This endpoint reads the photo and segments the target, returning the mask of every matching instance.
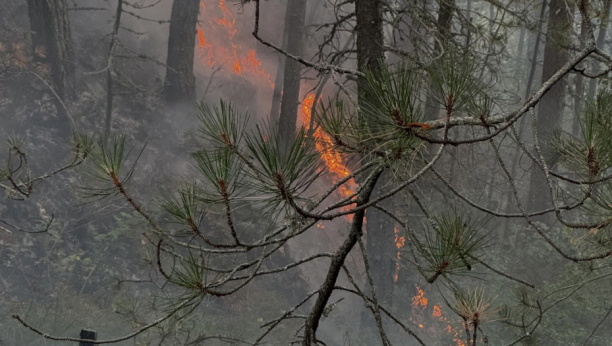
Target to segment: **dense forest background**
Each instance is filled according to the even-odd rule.
[[[360,345],[607,345],[612,336],[610,267],[612,198],[609,187],[612,143],[612,95],[608,91],[612,48],[608,30],[611,0],[251,0],[1,0],[0,5],[0,136],[6,143],[0,177],[0,315],[0,345],[77,345],[74,341],[48,339],[21,325],[17,319],[52,336],[78,338],[81,329],[96,330],[101,341],[143,331],[117,343],[123,345],[291,344]],[[260,172],[247,162],[295,154],[291,174],[295,174],[294,201],[255,173],[235,186],[236,199],[224,192],[189,204],[190,190],[215,179],[235,161],[203,150],[224,141],[231,150],[233,139],[215,138],[213,126],[257,134],[246,140],[246,169]],[[317,302],[301,300],[324,292],[335,258],[355,227],[362,233],[342,259],[342,271],[315,319]],[[278,248],[249,246],[291,230]],[[185,211],[201,213],[197,226],[184,227]],[[96,181],[101,176],[120,168],[124,174],[116,181]],[[370,196],[381,200],[359,211],[359,197]],[[326,202],[307,209],[332,186]],[[364,293],[343,291],[337,287],[361,287]],[[181,243],[168,243],[160,228]],[[177,314],[174,308],[192,298]],[[212,293],[219,287],[233,294]]]

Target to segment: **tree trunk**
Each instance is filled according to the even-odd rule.
[[[462,26],[462,31],[466,30],[465,31],[465,36],[464,55],[466,55],[469,51],[470,45],[471,47],[472,24],[472,19],[471,15],[472,11],[472,0],[468,0],[466,6],[466,10],[467,24],[466,26]]]
[[[564,0],[551,0],[550,5],[548,24],[548,33],[545,47],[542,80],[543,84],[568,61],[568,52],[564,47],[569,46],[572,26],[572,9],[569,9]],[[538,113],[539,114],[537,128],[540,145],[545,153],[548,149],[548,142],[556,131],[559,131],[564,108],[564,101],[567,76],[556,83],[541,100]],[[538,168],[534,168],[531,175],[529,192],[528,211],[540,210],[551,205],[551,195],[543,171]],[[550,217],[540,217],[539,221],[548,221]]]
[[[279,131],[281,143],[290,143],[293,139],[295,135],[298,108],[300,101],[300,91],[302,64],[292,59],[287,59],[285,65],[283,80],[283,92],[281,102],[279,125]],[[288,0],[287,5],[285,30],[288,32],[287,43],[287,52],[297,56],[301,56],[303,49],[305,16],[306,10],[306,0]]]
[[[394,256],[394,234],[393,230],[394,224],[386,215],[374,208],[368,208],[367,213],[367,221],[366,225],[367,233],[367,252],[372,267],[374,283],[379,291],[378,297],[383,302],[390,302],[393,285]],[[383,0],[355,0],[356,20],[356,34],[358,69],[362,72],[369,70],[375,73],[381,69],[381,62],[384,58],[383,7]],[[388,174],[383,174],[373,194],[373,198],[378,197],[389,184]],[[365,78],[358,78],[359,102],[363,102],[363,94],[368,88]],[[382,201],[383,206],[392,210],[392,199]]]
[[[271,124],[277,125],[279,121],[280,114],[280,109],[281,101],[283,93],[283,87],[284,73],[286,58],[283,54],[279,54],[277,72],[275,80],[272,102],[271,111],[269,116],[269,120]],[[283,36],[282,48],[286,50],[287,48],[287,39],[288,33],[285,28]]]
[[[521,75],[519,74],[522,64],[523,66],[524,50],[526,29],[523,25],[520,30],[519,45],[518,43],[517,55],[516,59],[517,63],[516,67],[517,75]]]
[[[541,5],[539,18],[539,22],[535,37],[534,45],[530,62],[531,62],[526,84],[525,96],[524,100],[527,100],[530,96],[532,87],[538,64],[538,59],[540,48],[540,35],[541,33],[547,6],[547,1],[544,0]],[[522,150],[517,143],[512,165],[511,176],[515,177],[517,172]],[[502,203],[506,202],[505,212],[510,213],[517,209],[512,207],[517,203],[513,201],[513,195],[511,190],[506,193]],[[511,218],[506,218],[504,222],[504,228],[503,236],[504,244],[509,244],[509,238],[510,234],[509,229]],[[524,117],[520,122],[519,128],[517,132],[520,137],[523,133],[526,120]]]
[[[318,291],[317,297],[313,307],[304,324],[304,335],[302,343],[303,346],[313,346],[320,345],[316,338],[316,333],[325,309],[333,292],[342,266],[353,248],[359,241],[362,236],[363,223],[365,222],[365,208],[355,212],[348,237],[344,241],[342,245],[333,254],[327,275],[324,282]],[[369,202],[371,197],[374,186],[378,180],[381,172],[379,171],[374,173],[358,196],[356,206],[359,207]]]
[[[435,41],[433,57],[438,57],[448,46],[448,42],[452,39],[451,32],[452,17],[455,7],[455,0],[441,0],[438,12],[437,26],[438,40]],[[432,84],[430,84],[429,92],[425,107],[425,119],[428,120],[436,119],[439,112],[439,107],[435,104],[437,96],[436,93],[436,87]]]
[[[601,18],[597,40],[597,48],[603,49],[609,23],[610,9],[612,4],[612,0],[605,0],[603,6],[603,15]],[[587,95],[588,99],[592,101],[595,96],[597,87],[600,77],[596,79],[591,79],[589,82],[589,87]],[[597,61],[593,59],[590,67],[594,70],[598,68],[600,65]]]
[[[392,299],[394,283],[393,278],[395,266],[394,222],[386,215],[377,209],[369,207],[367,211],[366,234],[366,250],[378,298],[381,304],[389,306]],[[384,50],[383,13],[383,0],[355,0],[356,22],[356,34],[358,69],[360,72],[370,71],[376,74],[381,68],[381,62],[385,57]],[[370,344],[376,339],[368,340],[379,334],[374,328],[375,323],[371,323],[372,317],[369,311],[363,311],[360,335],[363,344]],[[390,174],[386,171],[376,185],[372,198],[376,198],[384,193],[390,186]],[[363,96],[369,86],[364,78],[358,78],[359,103],[363,102]],[[378,204],[389,210],[393,210],[393,199],[386,199]]]
[[[489,7],[489,34],[492,36],[494,32],[494,27],[496,16],[495,6],[493,2],[490,2]]]
[[[27,0],[28,12],[32,34],[32,43],[35,59],[50,66],[52,81],[57,93],[63,100],[73,98],[74,84],[75,64],[70,22],[67,10],[66,0]]]
[[[114,53],[117,44],[118,36],[123,10],[123,4],[124,0],[118,0],[115,15],[115,19],[113,27],[113,31],[111,34],[111,39],[108,56],[108,61],[106,69],[107,83],[106,96],[107,96],[105,120],[105,128],[103,138],[105,144],[107,143],[111,133],[111,124],[112,118],[114,97],[113,88],[113,78],[112,80],[114,65],[113,67]]]
[[[582,111],[583,107],[584,87],[584,76],[578,73],[576,76],[574,102],[574,114],[572,124],[572,133],[574,136],[578,136],[580,129],[580,121],[579,121]],[[581,30],[579,38],[580,46],[581,50],[585,48],[587,37],[587,33],[586,26],[581,25]]]
[[[171,19],[169,31],[168,47],[166,65],[166,74],[163,92],[165,101],[169,103],[186,102],[192,103],[196,101],[195,88],[195,77],[193,73],[195,40],[197,31],[196,29],[200,0],[175,0],[172,6]]]
[[[383,25],[383,11],[382,7],[383,3],[381,0],[355,0],[357,44],[357,53],[358,67],[359,71],[376,70],[380,68],[379,62],[384,59],[384,51],[383,46],[384,42]],[[358,84],[365,91],[365,84],[363,79],[359,79]]]

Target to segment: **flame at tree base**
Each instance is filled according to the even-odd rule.
[[[442,308],[438,305],[433,305],[431,315],[435,320],[444,324],[445,326],[441,328],[444,331],[451,337],[456,346],[466,346],[466,344],[462,338],[465,329],[462,321],[459,323],[461,327],[453,327],[454,322],[444,315]],[[412,298],[412,315],[409,319],[413,324],[417,325],[421,329],[425,328],[424,321],[427,315],[427,307],[430,300],[426,297],[426,293],[417,285],[416,286],[417,293]],[[440,335],[436,329],[441,327],[434,325],[428,328],[435,335]]]
[[[344,165],[342,156],[336,149],[331,137],[318,125],[312,134],[315,141],[315,148],[324,162],[327,169],[331,174],[333,183],[336,183],[340,180],[347,177],[351,174],[350,170]],[[306,130],[310,130],[310,126],[312,122],[312,113],[311,111],[315,101],[315,94],[308,94],[304,99],[301,106],[302,122]],[[338,191],[342,198],[347,198],[354,194],[358,187],[353,177],[345,183],[339,186]],[[347,215],[347,220],[352,221],[352,215]]]

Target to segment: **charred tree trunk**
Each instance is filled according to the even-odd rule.
[[[548,33],[545,47],[542,80],[543,84],[568,61],[568,52],[564,47],[568,47],[571,34],[572,22],[572,11],[563,0],[551,0],[550,5],[548,24]],[[539,107],[537,129],[541,148],[545,153],[548,149],[548,142],[556,131],[559,131],[564,107],[565,90],[567,82],[567,76],[555,84],[541,100]],[[536,167],[532,172],[530,180],[529,197],[527,205],[529,211],[540,210],[551,205],[550,193],[542,170]],[[549,217],[541,217],[540,221],[547,221]]]
[[[292,59],[287,59],[285,65],[283,80],[283,92],[281,100],[280,116],[279,121],[279,130],[281,143],[290,143],[295,135],[298,108],[300,101],[300,91],[302,64]],[[285,29],[287,33],[287,52],[297,56],[301,56],[303,51],[304,29],[306,6],[306,0],[288,0],[285,25]]]
[[[67,10],[66,0],[28,0],[28,13],[32,34],[31,38],[35,59],[42,63],[48,64],[51,69],[51,77],[57,93],[62,99],[73,98],[74,84],[75,64],[70,22]]]
[[[171,18],[169,33],[167,57],[166,64],[166,74],[163,92],[165,101],[169,103],[186,102],[194,103],[196,99],[195,90],[195,77],[193,73],[194,57],[194,51],[196,35],[196,29],[200,0],[175,0],[172,7]]]
[[[600,21],[599,31],[596,44],[598,48],[603,49],[608,28],[609,24],[610,11],[612,4],[612,0],[605,0],[603,4],[603,13],[601,17],[601,23]],[[595,79],[591,79],[589,82],[589,86],[587,96],[589,100],[593,100],[596,93],[597,86],[599,81],[599,78]],[[591,67],[592,69],[596,69],[600,65],[597,61],[593,59]]]
[[[383,1],[379,0],[355,0],[356,21],[357,51],[358,69],[363,72],[369,69],[374,71],[380,68],[379,62],[384,59],[384,51],[383,46],[384,42],[383,23]],[[364,91],[366,84],[364,79],[359,79],[358,86]]]

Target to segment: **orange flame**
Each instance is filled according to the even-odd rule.
[[[441,308],[439,306],[435,305],[434,306],[432,315],[435,317],[441,317],[442,315]]]
[[[422,308],[426,308],[428,303],[428,299],[429,298],[425,297],[425,292],[418,286],[416,286],[417,292],[417,293],[412,299],[412,306],[416,308],[420,307]]]
[[[197,30],[198,38],[198,42],[200,47],[205,47],[206,45],[206,40],[203,34],[203,32],[201,28],[198,28]]]
[[[438,305],[433,305],[432,316],[438,321],[445,324],[442,328],[452,339],[456,346],[466,346],[462,338],[464,329],[462,323],[460,327],[454,327],[451,320],[443,314],[442,308]],[[428,299],[425,292],[417,284],[416,288],[418,292],[412,297],[413,315],[410,319],[410,321],[420,328],[424,325],[415,321],[422,321],[424,318],[423,313],[426,309],[428,303]]]
[[[396,226],[394,229],[394,239],[397,250],[396,263],[394,277],[394,283],[395,281],[396,283],[399,278],[400,264],[401,257],[401,253],[399,250],[404,247],[405,243],[405,237],[403,236],[399,236],[399,231]]]
[[[333,149],[335,145],[332,139],[321,127],[317,127],[313,135],[315,142],[315,148],[319,153],[327,168],[335,176],[331,179],[336,182],[343,178],[345,178],[351,174],[350,170],[344,165],[342,155]],[[308,94],[302,102],[301,110],[303,115],[302,121],[307,131],[310,127],[312,117],[311,110],[315,100],[315,94]],[[352,178],[338,188],[340,194],[343,198],[351,196],[357,189],[357,185],[353,178]],[[352,220],[352,215],[348,215],[349,219]]]
[[[201,26],[197,28],[197,46],[196,48],[198,60],[204,65],[212,67],[224,64],[232,67],[231,70],[234,74],[243,76],[243,71],[258,81],[262,79],[267,81],[270,86],[274,86],[269,73],[264,70],[261,60],[257,58],[255,51],[252,49],[245,49],[234,41],[238,31],[235,18],[232,13],[226,6],[223,0],[219,0],[218,7],[207,8],[203,1],[199,3],[201,8],[199,21],[202,23],[209,23],[205,27]]]
[[[242,74],[242,68],[240,64],[240,61],[236,60],[234,64],[234,68],[233,69],[235,74],[240,75]]]

